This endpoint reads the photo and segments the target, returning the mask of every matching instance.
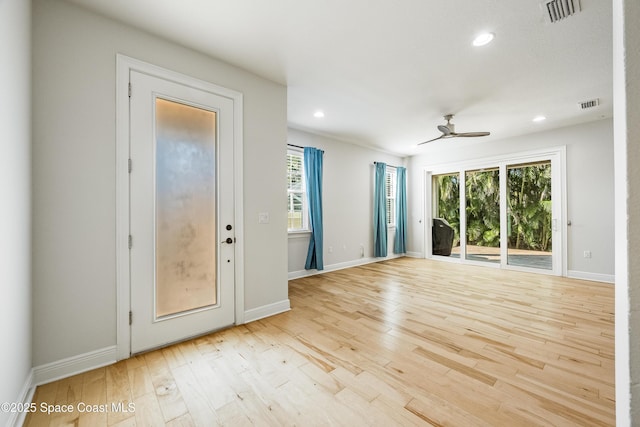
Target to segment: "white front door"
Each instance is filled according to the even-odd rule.
[[[130,108],[130,265],[131,353],[138,353],[234,324],[234,253],[235,237],[234,210],[234,107],[232,99],[208,91],[132,70],[129,76],[131,85]]]

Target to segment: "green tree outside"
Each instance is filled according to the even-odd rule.
[[[551,222],[551,165],[549,161],[533,164],[514,165],[507,168],[508,188],[508,227],[507,232],[509,248],[542,251],[552,251]],[[494,247],[500,247],[500,206],[499,169],[465,171],[465,184],[467,233],[466,240],[467,245]],[[436,191],[437,205],[435,216],[447,220],[454,230],[454,247],[460,243],[460,206],[459,199],[460,183],[459,174],[434,175],[434,190]]]
[[[452,174],[450,175],[440,175],[434,176],[434,182],[437,195],[437,208],[435,213],[435,217],[445,219],[454,230],[454,234],[453,247],[459,246],[460,240],[460,215],[459,174]]]
[[[508,193],[509,231],[508,236],[509,248],[543,251],[552,251],[551,223],[552,219],[551,182],[551,162],[545,162],[536,164],[518,165],[507,168],[509,186]]]
[[[488,169],[490,170],[466,171],[465,193],[466,191],[466,221],[467,245],[479,246],[500,247],[500,194],[499,169]]]

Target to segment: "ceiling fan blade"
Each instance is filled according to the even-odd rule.
[[[438,125],[437,127],[444,135],[448,135],[452,133],[451,129],[448,126],[444,125]]]
[[[445,135],[441,135],[441,136],[424,142],[417,144],[420,145],[421,145],[431,142],[441,139],[445,137]]]
[[[479,137],[486,136],[490,135],[490,132],[466,132],[464,133],[458,133],[454,134],[454,136],[459,137]]]
[[[442,136],[417,144],[420,145],[425,144],[434,141],[445,138],[466,137],[479,137],[486,136],[490,135],[490,132],[472,132],[456,133],[454,124],[450,122],[453,117],[453,114],[449,114],[444,116],[445,120],[447,121],[447,125],[438,125],[437,128],[442,132]]]

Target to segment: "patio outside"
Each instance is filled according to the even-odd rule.
[[[507,264],[513,266],[552,270],[552,253],[549,251],[543,251],[516,249],[508,249],[508,256]],[[467,247],[466,260],[496,263],[500,263],[500,248],[496,247],[476,246],[468,246]],[[460,247],[458,246],[453,248],[450,257],[460,259]]]

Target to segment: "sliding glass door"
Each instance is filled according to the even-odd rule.
[[[507,261],[509,265],[549,270],[553,268],[552,213],[552,177],[551,160],[526,164],[507,165],[507,184],[508,188],[507,207],[508,222],[507,227],[508,240]]]
[[[432,178],[433,195],[432,202],[433,219],[432,234],[432,253],[436,255],[449,256],[453,258],[460,258],[460,175],[457,173],[448,174],[434,175]]]
[[[465,233],[466,239],[466,259],[481,262],[500,263],[501,258],[500,249],[500,175],[497,166],[485,169],[465,171],[465,197],[466,229]]]
[[[564,272],[563,248],[567,230],[558,226],[564,222],[562,186],[564,179],[564,149],[556,149],[550,152],[535,155],[511,156],[507,158],[438,167],[427,169],[429,187],[427,192],[431,227],[425,231],[425,240],[430,241],[428,257],[521,270],[545,272],[560,275]]]

